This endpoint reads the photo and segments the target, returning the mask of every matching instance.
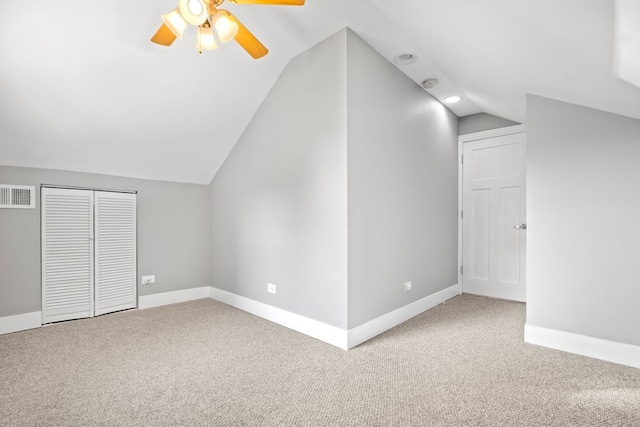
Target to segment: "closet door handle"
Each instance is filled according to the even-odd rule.
[[[515,225],[514,227],[515,229],[519,229],[526,230],[527,228],[527,224],[523,224],[519,225]]]

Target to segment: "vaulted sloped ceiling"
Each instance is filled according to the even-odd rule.
[[[612,75],[614,2],[607,0],[308,0],[303,7],[263,6],[225,4],[271,51],[266,57],[254,61],[235,43],[226,44],[216,51],[197,54],[193,27],[170,48],[154,45],[149,40],[161,22],[160,15],[176,7],[178,0],[116,0],[109,2],[70,0],[63,2],[38,1],[0,2],[0,165],[40,167],[163,180],[208,184],[289,60],[347,25],[390,61],[397,54],[411,52],[420,58],[416,63],[398,67],[417,83],[427,78],[437,77],[441,84],[430,92],[439,99],[459,93],[464,99],[450,108],[460,116],[482,111],[525,123],[525,93],[531,93],[640,119],[640,89]]]

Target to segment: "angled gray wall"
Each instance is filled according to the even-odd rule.
[[[528,244],[527,249],[527,324],[534,326],[640,346],[640,286],[634,270],[639,261],[640,223],[640,191],[637,186],[640,181],[640,121],[584,107],[529,95],[527,101],[528,158],[527,167]]]
[[[347,210],[346,69],[346,34],[343,30],[292,60],[281,75],[210,185],[211,237],[211,253],[210,266],[212,286],[341,328],[346,328],[347,250]],[[276,295],[267,293],[267,283],[276,284]]]
[[[348,104],[349,286],[348,297],[349,329],[453,285],[457,284],[457,229],[458,191],[457,150],[458,118],[380,55],[355,34],[348,31],[348,63]],[[413,290],[405,294],[403,283],[412,281]]]
[[[208,257],[209,245],[208,225],[209,221],[208,186],[126,178],[102,175],[43,169],[0,166],[0,184],[35,185],[37,194],[36,209],[0,209],[0,302],[0,317],[41,311],[40,218],[40,184],[48,184],[110,189],[137,190],[138,194],[137,210],[138,216],[137,242],[138,246],[138,283],[142,275],[156,275],[156,283],[152,285],[138,285],[138,295],[142,296],[209,285]]]
[[[459,135],[469,134],[471,133],[495,129],[519,124],[519,123],[486,113],[477,113],[461,117],[460,116],[458,130]]]

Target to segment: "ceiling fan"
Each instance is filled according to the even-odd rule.
[[[203,50],[218,49],[217,40],[224,43],[233,39],[255,59],[265,56],[268,52],[265,46],[233,15],[225,9],[217,9],[225,0],[179,0],[179,5],[172,12],[162,15],[163,23],[151,39],[151,41],[159,45],[170,46],[177,38],[181,38],[186,28],[191,24],[198,27],[197,47],[201,54]],[[273,5],[304,5],[305,0],[227,0],[231,3],[238,4]]]

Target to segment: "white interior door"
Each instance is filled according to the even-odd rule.
[[[137,295],[136,276],[136,194],[95,191],[95,315],[99,315],[136,307]]]
[[[43,188],[41,193],[42,281],[42,320],[43,324],[52,322],[93,316],[94,283],[93,268],[94,257],[93,248],[93,192],[67,189]]]
[[[462,234],[462,284],[464,292],[500,298],[522,301],[526,300],[525,268],[526,250],[526,201],[525,197],[526,133],[518,133],[463,143]]]

